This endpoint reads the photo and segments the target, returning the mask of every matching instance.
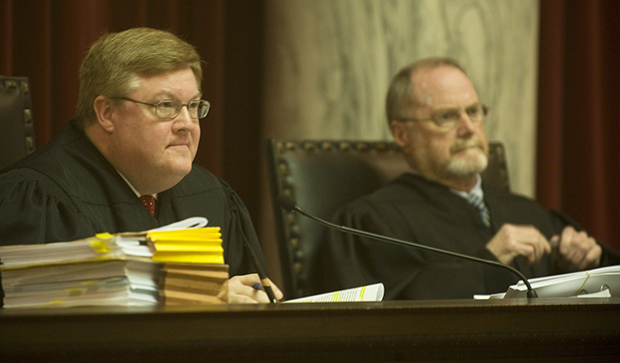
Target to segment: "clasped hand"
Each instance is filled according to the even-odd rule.
[[[553,253],[556,259],[558,267],[565,272],[579,271],[599,267],[602,250],[595,240],[584,232],[578,232],[571,226],[565,227],[560,236],[554,235],[549,242],[534,226],[521,226],[505,224],[501,228],[486,246],[497,258],[500,262],[508,265],[518,256],[523,256],[528,266],[533,264],[540,260],[544,254]]]

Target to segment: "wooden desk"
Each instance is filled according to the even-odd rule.
[[[247,306],[236,305],[147,309],[143,308],[81,308],[26,310],[0,310],[0,361],[125,362],[203,361],[298,362],[440,362],[444,361],[479,362],[498,360],[512,362],[620,362],[620,298],[606,299],[554,299],[479,301],[439,301],[321,304],[290,304]]]

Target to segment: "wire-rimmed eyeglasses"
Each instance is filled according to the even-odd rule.
[[[186,106],[190,116],[193,119],[202,119],[208,114],[210,107],[210,103],[205,100],[193,100],[184,105],[179,101],[170,99],[162,100],[154,104],[140,101],[125,97],[117,97],[120,99],[145,105],[155,107],[155,114],[160,118],[166,120],[171,120],[178,116],[183,106]]]
[[[450,129],[456,126],[461,120],[461,109],[445,109],[437,112],[429,118],[420,119],[414,118],[399,118],[395,121],[407,122],[408,121],[427,121],[429,120],[433,122],[438,126],[445,129]],[[481,104],[477,104],[468,107],[464,110],[466,114],[473,123],[481,123],[490,110],[486,105]]]

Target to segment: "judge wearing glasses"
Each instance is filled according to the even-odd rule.
[[[528,278],[587,269],[618,262],[617,254],[600,244],[561,214],[545,210],[533,200],[505,192],[494,190],[482,183],[480,173],[487,167],[488,147],[483,121],[489,109],[481,103],[470,80],[456,61],[448,58],[427,58],[407,66],[393,78],[386,100],[387,119],[395,141],[402,149],[411,170],[382,188],[343,207],[334,218],[335,223],[383,235],[498,262],[515,267]],[[328,243],[328,280],[331,288],[344,288],[378,282],[385,283],[386,299],[415,299],[472,298],[474,294],[504,292],[519,279],[503,269],[422,250],[373,241],[331,230]]]
[[[74,240],[89,237],[102,232],[144,231],[195,216],[206,217],[210,226],[221,226],[225,261],[230,267],[229,302],[269,302],[264,292],[251,288],[259,279],[252,263],[244,248],[243,233],[257,252],[261,249],[246,207],[228,184],[200,166],[193,164],[200,138],[200,120],[207,116],[211,104],[201,98],[202,71],[200,57],[192,46],[168,32],[142,28],[104,35],[93,44],[80,68],[80,89],[76,117],[45,146],[0,174],[0,245],[32,244]],[[282,293],[275,287],[277,298]]]

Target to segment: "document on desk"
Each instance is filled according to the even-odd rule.
[[[590,270],[530,279],[529,282],[539,297],[603,297],[620,296],[620,266],[609,266]],[[527,297],[527,288],[523,281],[519,281],[518,283],[509,287],[506,293],[502,293],[489,295],[477,295],[473,297],[476,299],[511,298]]]
[[[149,306],[158,304],[158,290],[157,265],[142,261],[112,260],[60,264],[36,265],[25,267],[4,269],[0,268],[2,283],[3,296],[1,300],[4,308],[25,308],[118,305],[129,306]]]
[[[103,233],[81,240],[35,245],[0,246],[0,307],[55,307],[105,305],[165,305],[226,303],[228,294],[228,265],[224,264],[220,227],[205,227],[206,218],[192,218],[172,225],[188,227],[180,230],[168,228],[142,232],[129,232],[113,234]]]
[[[283,303],[311,303],[334,302],[357,302],[378,301],[382,301],[384,293],[384,285],[380,283],[359,287],[310,296],[284,301]]]

